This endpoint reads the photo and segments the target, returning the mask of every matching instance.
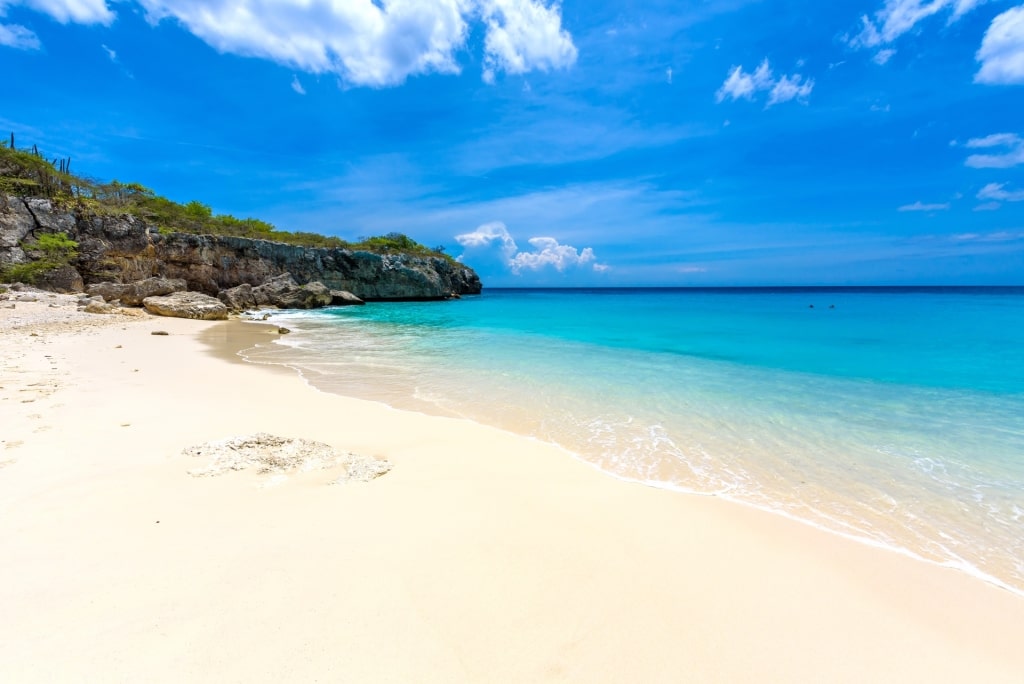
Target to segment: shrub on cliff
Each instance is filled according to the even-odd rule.
[[[42,274],[69,265],[77,256],[78,243],[70,239],[66,233],[56,233],[52,234],[43,234],[33,241],[22,243],[21,247],[30,255],[39,255],[31,262],[9,266],[0,273],[0,280],[7,282],[14,282],[35,283]]]

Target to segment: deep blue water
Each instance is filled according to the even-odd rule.
[[[252,360],[293,365],[324,390],[385,401],[400,407],[470,418],[561,444],[615,476],[684,491],[720,495],[790,515],[832,530],[950,564],[1021,590],[1024,582],[1024,288],[795,288],[791,289],[576,290],[494,290],[453,302],[383,304],[278,315],[296,332],[281,343],[250,351]]]

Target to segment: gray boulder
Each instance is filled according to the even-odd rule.
[[[350,292],[342,290],[332,290],[330,291],[332,298],[332,305],[336,306],[365,305],[365,301]]]
[[[87,313],[100,314],[113,314],[118,308],[102,301],[89,300],[88,302],[82,310]]]
[[[228,310],[224,303],[215,298],[196,292],[176,292],[166,296],[153,296],[143,299],[143,306],[149,312],[156,315],[202,320],[223,320],[227,318]]]
[[[168,295],[177,292],[181,292],[187,289],[186,282],[182,279],[170,279],[154,277],[126,284],[107,282],[97,283],[89,286],[86,291],[91,295],[100,295],[107,301],[119,300],[125,306],[140,306],[146,298],[151,297]]]
[[[252,286],[246,283],[235,287],[220,291],[216,297],[227,306],[229,310],[236,311],[241,311],[259,306]]]

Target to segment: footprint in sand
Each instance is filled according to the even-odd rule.
[[[5,443],[5,449],[11,449],[16,448],[24,444],[23,440],[14,440]]]

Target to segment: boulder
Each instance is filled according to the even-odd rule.
[[[331,292],[322,282],[311,282],[281,294],[273,304],[281,308],[298,309],[310,309],[319,308],[330,305],[333,299]]]
[[[312,309],[330,305],[333,298],[331,292],[322,282],[312,282],[300,286],[290,274],[286,273],[269,279],[259,286],[251,288],[252,300],[248,299],[248,292],[241,286],[223,292],[228,299],[236,299],[239,307],[231,307],[240,310],[256,306],[271,305],[281,308],[296,309]]]
[[[330,293],[332,297],[331,304],[335,306],[365,305],[365,301],[350,292],[342,290],[331,290]]]
[[[79,272],[72,266],[63,266],[45,272],[39,275],[35,282],[38,287],[46,290],[65,294],[82,292],[85,288],[83,279]]]
[[[126,284],[107,282],[97,283],[89,286],[86,291],[91,295],[100,295],[107,301],[120,300],[123,306],[140,306],[146,298],[166,295],[187,290],[186,282],[182,279],[170,279],[154,277]]]
[[[247,283],[235,287],[220,291],[216,297],[227,306],[229,310],[236,311],[241,311],[258,306],[259,304],[253,291],[253,287]]]
[[[227,318],[228,310],[224,303],[213,297],[195,292],[176,292],[166,296],[153,296],[143,299],[143,305],[146,311],[156,315],[203,320],[223,320]]]

